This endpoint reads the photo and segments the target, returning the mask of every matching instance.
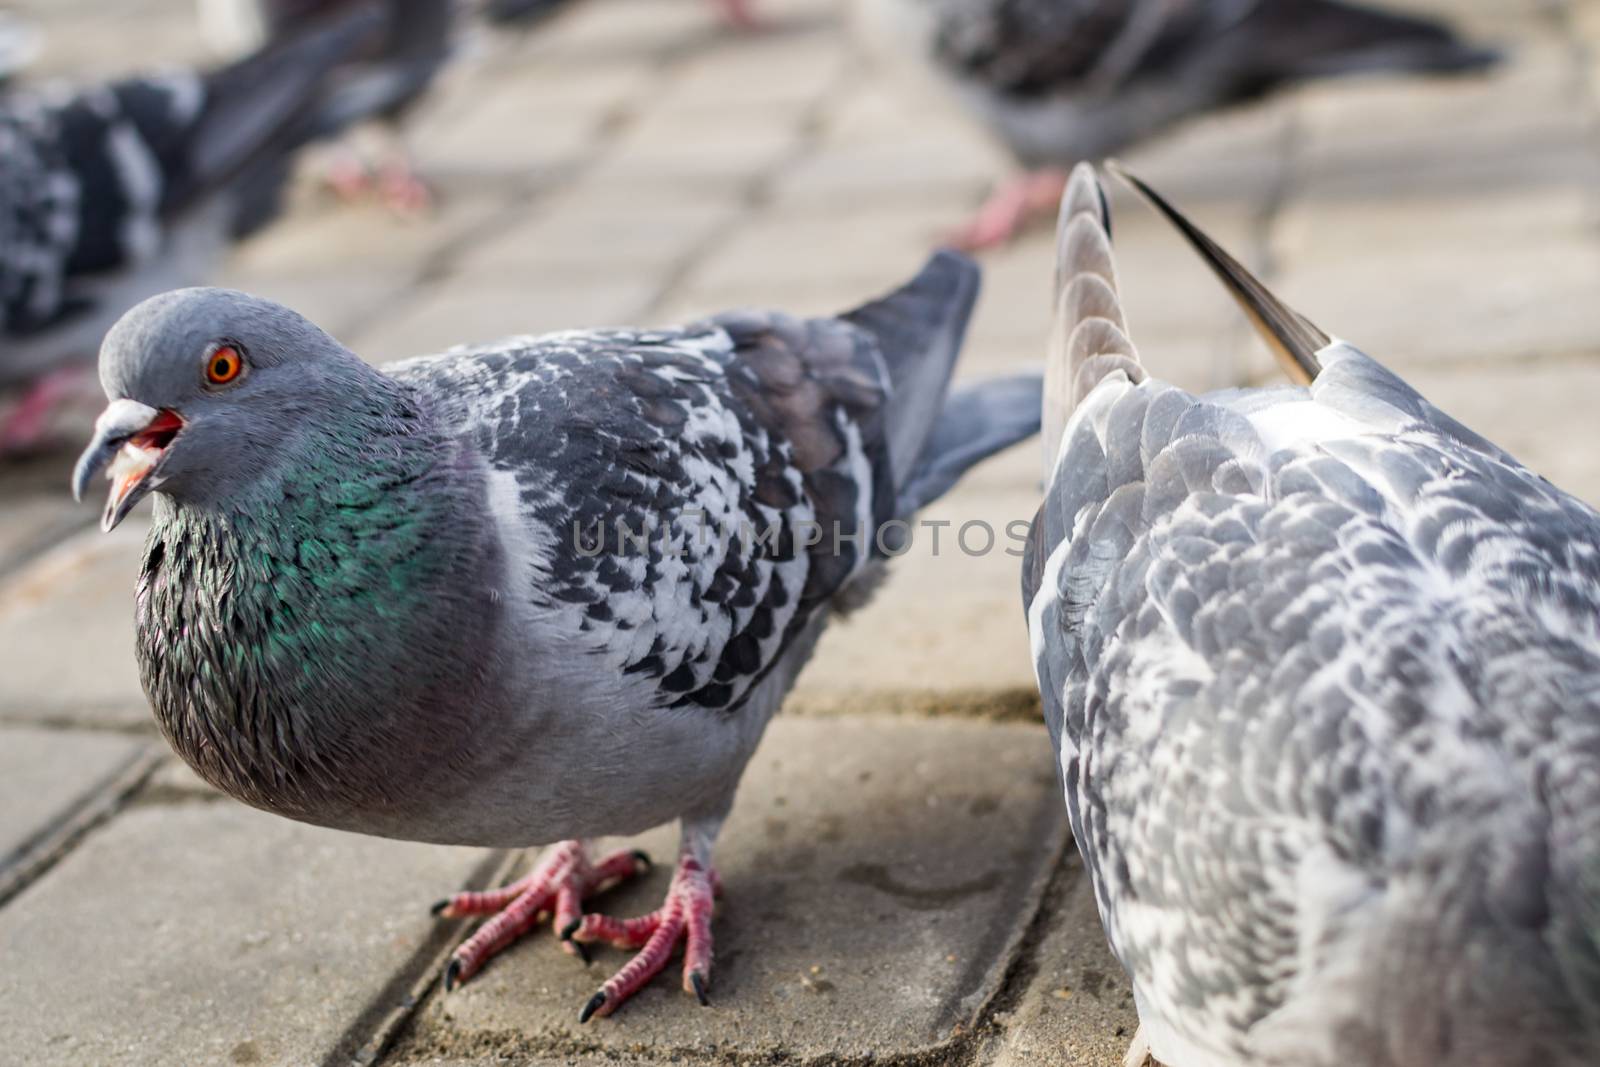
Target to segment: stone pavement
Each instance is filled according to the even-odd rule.
[[[604,951],[588,969],[534,936],[448,998],[436,983],[459,926],[430,920],[425,905],[452,889],[503,881],[529,857],[355,838],[266,817],[212,794],[169,756],[150,723],[131,658],[131,589],[140,521],[102,538],[64,492],[70,454],[47,457],[0,472],[0,1063],[37,1064],[695,1064],[1116,1065],[1135,1022],[1125,981],[1102,944],[1091,894],[1071,851],[1035,702],[1005,525],[1034,510],[1038,453],[1026,445],[980,470],[927,517],[949,523],[935,552],[928,527],[875,604],[834,629],[750,769],[719,855],[729,891],[718,912],[715,1006],[702,1011],[663,978],[612,1019],[580,1028],[576,1010],[621,957]],[[851,48],[845,0],[763,0],[775,30],[749,39],[718,30],[704,0],[589,0],[532,35],[478,37],[415,127],[421,162],[440,190],[439,212],[419,224],[324,201],[308,185],[288,220],[240,251],[223,281],[292,303],[378,362],[505,332],[679,318],[744,303],[833,311],[900,280],[1004,167],[1000,156],[954,113]],[[1600,502],[1600,453],[1584,443],[1600,381],[1600,146],[1596,132],[1600,3],[1429,0],[1510,49],[1509,63],[1488,77],[1437,83],[1373,79],[1317,87],[1196,123],[1127,155],[1130,162],[1265,273],[1298,308],[1398,367],[1449,409],[1567,488]],[[1117,240],[1134,333],[1156,372],[1198,387],[1269,378],[1272,370],[1221,291],[1150,213],[1120,195]],[[79,75],[201,55],[186,0],[25,0],[52,33],[45,69]],[[992,255],[965,371],[987,374],[1038,365],[1046,326],[1050,241],[1044,234]],[[968,555],[954,536],[971,519],[1002,532],[995,551]],[[615,895],[619,912],[646,909],[665,884],[663,873]],[[670,856],[670,834],[658,830],[640,843]]]

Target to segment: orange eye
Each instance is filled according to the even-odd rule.
[[[212,384],[226,384],[236,379],[243,369],[243,360],[236,348],[228,345],[218,346],[209,356],[206,368],[206,378]]]

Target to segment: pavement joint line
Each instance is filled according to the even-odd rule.
[[[691,41],[659,51],[651,65],[658,76],[604,109],[587,146],[576,160],[514,179],[496,211],[489,212],[483,220],[446,237],[425,255],[412,281],[345,325],[349,336],[358,337],[398,309],[412,305],[420,292],[454,274],[460,259],[479,239],[504,232],[507,226],[539,215],[539,203],[578,185],[637,121],[674,69],[705,49],[705,43]]]
[[[433,996],[441,995],[441,977],[448,960],[472,924],[459,920],[439,920],[422,945],[355,1017],[319,1067],[350,1067],[351,1063],[367,1067],[381,1061],[417,1014]],[[478,891],[505,884],[522,859],[522,850],[494,850],[481,861],[460,887],[460,891]]]
[[[65,733],[105,734],[133,737],[155,737],[156,727],[149,717],[133,723],[121,717],[107,718],[84,718],[82,704],[70,715],[32,715],[12,712],[0,705],[0,726],[46,730]]]
[[[1068,829],[1063,835],[1065,840],[1051,869],[1036,912],[1020,937],[1020,946],[987,1012],[989,1024],[986,1040],[978,1047],[971,1067],[989,1063],[1000,1054],[1010,1033],[1010,1025],[998,1019],[1021,1006],[1031,984],[1040,972],[1039,952],[1047,936],[1062,920],[1067,911],[1070,893],[1087,874],[1071,833]]]
[[[821,91],[801,112],[795,123],[795,141],[790,150],[742,183],[738,196],[743,208],[695,243],[664,272],[665,281],[646,310],[646,316],[653,316],[676,299],[696,270],[743,228],[770,211],[773,187],[784,173],[818,149],[826,129],[826,116],[834,109],[845,92],[860,80],[860,61],[857,57],[842,66],[831,84]]]
[[[0,868],[0,908],[4,906],[68,855],[91,833],[110,820],[168,757],[161,745],[152,743],[134,753],[81,799],[20,846],[15,853],[16,859]]]

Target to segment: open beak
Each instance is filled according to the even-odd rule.
[[[101,527],[108,532],[116,527],[145,494],[161,484],[160,468],[169,448],[184,426],[183,419],[173,411],[153,408],[129,399],[120,399],[112,402],[96,421],[94,437],[76,464],[73,476],[73,496],[81,500],[92,479],[103,469],[112,484]]]

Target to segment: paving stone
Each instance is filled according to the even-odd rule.
[[[721,197],[682,195],[604,195],[582,186],[543,199],[534,212],[462,256],[457,273],[469,277],[516,278],[531,270],[543,276],[602,278],[628,273],[651,272],[666,277],[676,265],[739,215],[741,207]]]
[[[400,1063],[492,1053],[518,1056],[684,1050],[756,1063],[779,1055],[796,1062],[909,1055],[945,1044],[956,1027],[970,1026],[996,988],[1029,922],[1062,843],[1064,816],[1042,727],[869,718],[818,721],[779,717],[752,763],[717,853],[725,890],[716,921],[717,963],[711,1010],[699,1009],[669,973],[651,984],[613,1018],[583,1027],[576,1011],[624,957],[607,948],[588,969],[556,950],[549,935],[530,937],[505,953],[458,993],[430,1001],[395,1059]],[[616,892],[613,909],[620,915],[641,912],[657,905],[670,873],[660,868],[646,882]],[[641,839],[656,855],[673,856],[675,835],[663,829]]]
[[[68,426],[62,425],[63,449],[0,464],[0,565],[0,581],[26,559],[49,547],[70,532],[92,521],[98,513],[98,503],[76,503],[67,487],[79,440],[67,441]]]
[[[0,899],[4,899],[7,884],[26,874],[29,867],[82,816],[94,806],[94,801],[126,775],[140,757],[152,751],[153,741],[112,734],[10,727],[0,727]]]
[[[150,727],[150,714],[139,682],[133,649],[133,590],[147,524],[138,513],[108,536],[93,528],[76,535],[0,583],[0,647],[6,650],[6,685],[0,689],[0,721],[64,721]]]
[[[340,1052],[345,1063],[383,1015],[402,1006],[416,976],[445,948],[447,932],[428,915],[428,902],[466,883],[486,860],[481,850],[405,844],[308,827],[227,803],[142,807],[123,813],[0,911],[0,953],[29,963],[0,972],[0,1022],[8,1057],[33,1065],[103,1063],[150,1065],[216,1063],[317,1064]]]
[[[533,271],[492,282],[480,277],[468,277],[421,290],[415,298],[388,309],[353,337],[352,348],[371,362],[382,364],[412,356],[439,352],[456,344],[489,342],[517,334],[537,334],[561,329],[626,325],[637,322],[658,295],[657,285],[647,277],[620,276],[604,280],[562,277],[557,269],[540,276]]]
[[[1033,959],[1033,972],[1015,1007],[997,1020],[1006,1033],[988,1067],[1120,1067],[1138,1025],[1131,986],[1104,939],[1092,885],[1074,850],[1064,864],[1065,877],[1059,879],[1050,903],[1049,921]]]

